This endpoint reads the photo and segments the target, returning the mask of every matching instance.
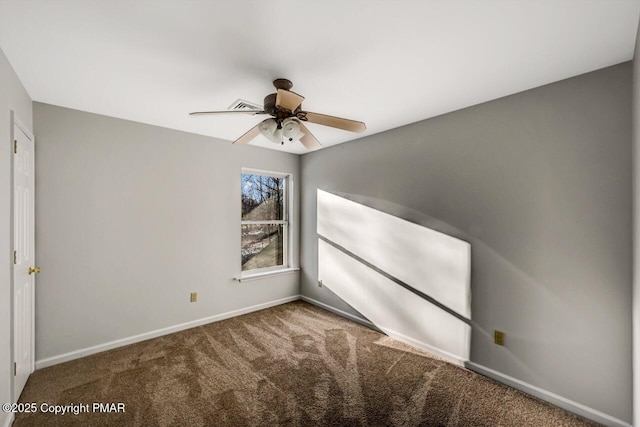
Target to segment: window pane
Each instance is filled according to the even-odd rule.
[[[276,220],[284,220],[284,199],[285,191],[284,186],[285,178],[278,178],[269,176],[249,174],[242,174],[242,220],[253,221]]]
[[[241,237],[242,271],[278,266],[284,265],[283,257],[284,231],[282,224],[251,224],[251,225],[241,225]]]

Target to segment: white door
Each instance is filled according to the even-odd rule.
[[[14,258],[13,291],[13,312],[14,380],[13,397],[16,402],[24,387],[29,376],[34,371],[34,296],[35,274],[38,270],[35,266],[34,211],[34,144],[33,137],[14,122],[13,202],[14,206],[13,229]]]

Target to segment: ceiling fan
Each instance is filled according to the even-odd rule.
[[[267,95],[264,99],[263,110],[240,110],[192,112],[191,115],[239,114],[249,114],[253,115],[262,114],[273,116],[259,123],[233,142],[233,144],[247,144],[261,133],[273,142],[284,144],[285,140],[291,142],[298,140],[310,151],[316,150],[322,147],[318,140],[312,135],[303,122],[314,123],[353,132],[362,132],[366,131],[366,125],[362,122],[302,110],[302,101],[306,98],[289,90],[293,87],[292,81],[280,78],[272,82],[278,92]]]

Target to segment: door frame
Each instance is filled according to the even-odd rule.
[[[10,351],[10,368],[12,373],[15,360],[15,344],[14,340],[15,316],[14,267],[13,259],[14,243],[14,179],[15,158],[13,152],[14,140],[16,139],[15,130],[16,126],[26,135],[33,145],[34,165],[33,173],[35,174],[35,142],[34,135],[24,123],[17,116],[13,110],[10,110],[10,138],[9,142],[11,154],[10,179],[10,246],[9,251],[10,257],[9,261],[10,269]],[[31,337],[31,348],[30,373],[33,373],[35,369],[35,274],[31,282],[32,290],[31,294],[32,298],[31,304],[32,308]],[[16,402],[19,396],[15,396],[15,375],[10,375],[11,398],[12,402]],[[34,206],[35,204],[35,187],[34,189]],[[34,221],[35,219],[35,205],[34,207]],[[34,227],[34,241],[35,239],[35,225]]]

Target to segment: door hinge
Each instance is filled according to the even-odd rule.
[[[18,363],[14,362],[14,376],[18,375],[17,374],[17,364]]]
[[[17,251],[14,250],[14,265],[17,264]]]
[[[14,140],[14,153],[17,154],[18,144],[17,140]]]

